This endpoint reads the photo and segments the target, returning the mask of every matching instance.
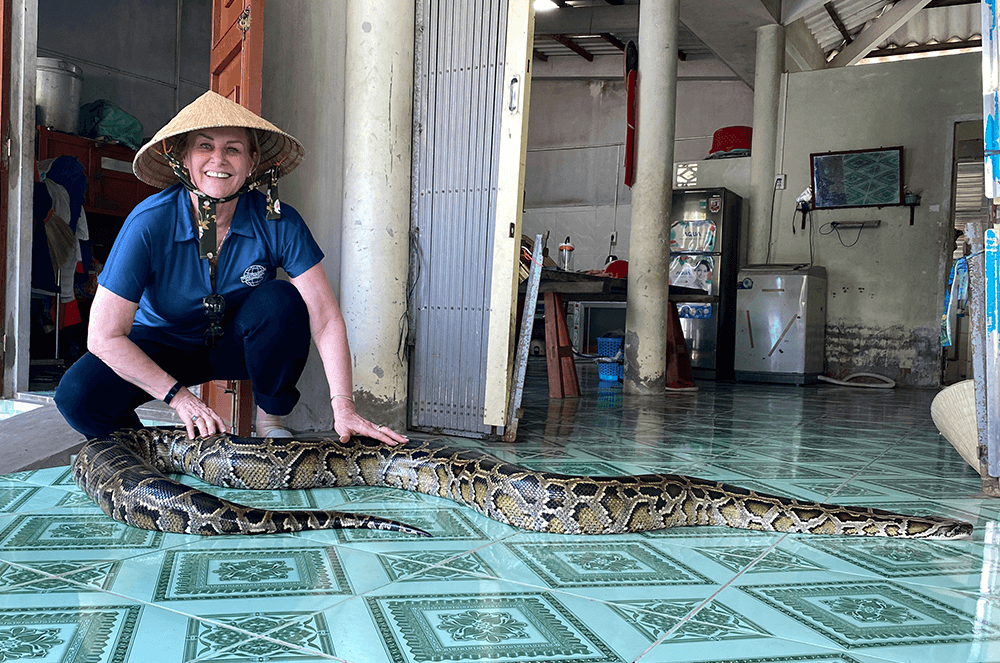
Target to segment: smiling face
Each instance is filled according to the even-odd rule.
[[[707,266],[703,263],[699,263],[694,270],[696,277],[699,282],[705,282],[708,276],[709,270]]]
[[[190,174],[193,183],[202,192],[212,197],[223,198],[237,192],[243,185],[255,166],[256,158],[250,143],[248,130],[237,127],[222,127],[197,130],[187,135],[187,144],[183,159],[184,164]]]

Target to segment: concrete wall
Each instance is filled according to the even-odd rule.
[[[300,140],[306,148],[306,157],[297,170],[280,182],[281,199],[302,214],[325,255],[323,265],[337,294],[340,288],[343,187],[343,154],[345,101],[346,3],[313,2],[309,0],[282,0],[265,3],[264,66],[262,82],[262,115]],[[286,421],[293,428],[299,430],[332,430],[333,419],[328,386],[317,351],[313,348],[305,372],[298,385],[303,397]]]
[[[903,145],[905,186],[922,195],[922,205],[915,210],[915,224],[909,226],[909,208],[895,207],[813,211],[811,236],[815,249],[815,263],[827,267],[829,282],[826,357],[828,373],[836,377],[860,370],[880,373],[909,386],[932,387],[940,383],[941,350],[938,345],[938,327],[946,278],[945,270],[951,249],[952,159],[955,122],[981,117],[980,54],[967,54],[902,62],[790,74],[787,79],[787,112],[779,161],[788,177],[788,188],[775,197],[773,263],[808,261],[810,233],[791,233],[795,199],[810,183],[810,153]],[[829,233],[829,222],[881,220],[879,229],[865,229],[855,245],[857,229]],[[763,262],[768,228],[751,228],[753,251],[750,262]]]
[[[522,231],[528,236],[551,231],[549,246],[554,254],[555,247],[569,235],[575,247],[575,268],[579,270],[603,268],[613,230],[618,230],[618,244],[612,251],[620,258],[627,259],[630,237],[631,190],[622,184],[625,134],[626,90],[622,74],[622,57],[603,56],[591,63],[577,57],[556,57],[536,65],[533,74],[525,185],[525,211]],[[714,131],[725,126],[748,125],[752,123],[752,91],[716,60],[698,60],[679,62],[678,79],[675,162],[704,159],[710,151]],[[702,182],[700,186],[717,186],[722,182]]]
[[[145,137],[151,136],[175,115],[175,90],[179,88],[179,105],[184,106],[208,89],[211,24],[211,0],[38,0],[38,56],[66,59],[82,68],[84,77],[80,105],[99,99],[107,99],[134,116],[143,124]],[[176,79],[178,4],[182,9],[180,33],[180,80]]]

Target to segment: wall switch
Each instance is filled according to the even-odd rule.
[[[786,189],[786,174],[779,174],[775,176],[775,190],[782,190]]]

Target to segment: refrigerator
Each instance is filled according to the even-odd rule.
[[[672,201],[670,244],[670,300],[676,304],[695,379],[734,380],[736,293],[738,270],[746,261],[742,198],[726,188],[674,190]]]

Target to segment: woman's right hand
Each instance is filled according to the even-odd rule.
[[[188,438],[204,437],[219,433],[227,433],[228,429],[223,418],[185,387],[180,389],[170,401],[170,405],[178,414],[186,427]]]

